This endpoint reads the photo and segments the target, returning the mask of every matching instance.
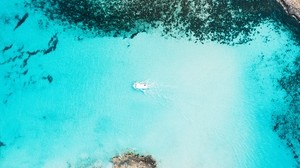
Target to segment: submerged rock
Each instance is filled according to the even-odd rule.
[[[300,23],[300,1],[298,0],[278,0],[278,1],[283,7],[287,14],[291,15],[292,16],[298,20]]]
[[[0,147],[6,146],[4,143],[0,141]]]
[[[27,12],[26,14],[23,14],[25,15],[21,18],[19,20],[17,24],[14,29],[14,31],[19,27],[25,22],[29,15]]]
[[[156,168],[156,161],[149,155],[145,156],[133,153],[125,153],[125,154],[113,157],[111,161],[113,164],[113,168]]]

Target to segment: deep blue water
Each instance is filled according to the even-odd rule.
[[[292,33],[288,28],[280,27],[270,20],[266,20],[253,28],[257,33],[251,35],[252,40],[238,45],[221,44],[216,41],[207,40],[202,43],[192,41],[185,38],[176,38],[161,36],[162,29],[158,28],[137,34],[134,38],[128,38],[108,36],[95,36],[77,28],[60,25],[53,21],[41,22],[48,19],[41,12],[29,10],[29,16],[21,26],[14,30],[18,20],[15,15],[23,16],[28,10],[19,0],[9,1],[0,1],[0,46],[3,50],[0,55],[0,141],[6,146],[0,146],[0,168],[46,168],[89,167],[96,166],[111,167],[109,162],[111,157],[127,151],[134,151],[144,154],[151,154],[158,162],[158,167],[169,168],[281,168],[297,167],[297,161],[294,157],[293,153],[273,129],[274,122],[272,116],[282,114],[290,108],[286,98],[288,94],[278,83],[288,66],[293,71],[292,63],[296,60],[300,52]],[[148,81],[153,86],[144,93],[133,89],[132,84],[137,81]],[[4,51],[5,46],[10,48]]]

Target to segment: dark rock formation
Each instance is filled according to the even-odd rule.
[[[41,79],[48,80],[49,83],[52,83],[53,79],[54,78],[50,75],[49,75],[45,77],[41,77],[43,78]]]
[[[10,45],[6,46],[2,49],[2,51],[3,53],[12,48],[13,46],[13,44]]]
[[[27,12],[25,15],[24,13],[24,16],[20,19],[19,20],[17,24],[14,29],[15,30],[25,22],[29,15]]]
[[[113,168],[156,168],[156,161],[149,155],[145,156],[132,153],[125,153],[125,154],[113,157],[111,161],[113,164]]]
[[[41,50],[38,50],[34,51],[29,51],[25,52],[30,56],[33,56],[39,53],[40,51]]]
[[[56,47],[58,43],[58,38],[56,33],[55,35],[53,35],[48,43],[48,48],[43,51],[44,55],[48,54],[56,49]]]
[[[6,146],[4,143],[0,141],[0,147]]]

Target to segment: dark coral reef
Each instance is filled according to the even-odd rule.
[[[279,81],[281,88],[285,90],[286,94],[287,94],[286,99],[289,104],[287,111],[280,115],[274,116],[274,120],[275,124],[274,125],[273,130],[277,132],[280,138],[284,140],[289,148],[290,148],[296,160],[299,168],[300,166],[300,111],[300,56],[298,56],[291,66],[294,69],[286,70],[285,75]]]
[[[206,40],[217,41],[221,43],[241,43],[249,41],[253,32],[253,28],[258,25],[264,20],[276,17],[276,12],[279,6],[275,0],[229,0],[227,1],[223,0],[219,1],[215,0],[163,0],[113,0],[109,1],[105,0],[47,0],[30,0],[26,5],[35,9],[42,11],[52,20],[60,21],[63,24],[78,26],[85,30],[89,30],[102,35],[122,36],[129,37],[136,33],[147,31],[151,28],[162,27],[164,35],[176,37],[185,37],[190,38],[196,41],[202,41]]]

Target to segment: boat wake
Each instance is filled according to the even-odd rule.
[[[174,87],[169,86],[161,84],[158,83],[153,81],[147,80],[143,81],[138,81],[134,82],[132,86],[134,90],[138,91],[155,99],[159,99],[157,100],[162,103],[164,102],[168,102],[172,101],[171,96],[172,92],[174,89]]]

